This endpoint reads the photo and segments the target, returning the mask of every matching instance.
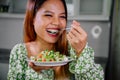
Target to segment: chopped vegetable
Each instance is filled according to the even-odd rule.
[[[43,62],[47,62],[60,61],[67,61],[68,59],[69,58],[65,55],[59,53],[61,52],[56,51],[58,52],[54,52],[53,50],[47,51],[49,50],[46,50],[41,52],[36,56],[32,56],[29,58],[33,61]]]

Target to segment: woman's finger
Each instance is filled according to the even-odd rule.
[[[80,26],[80,23],[75,20],[73,20],[72,24],[77,25],[75,26]]]
[[[83,28],[81,26],[71,25],[73,26],[73,30],[74,28],[79,34],[83,35],[87,35]]]

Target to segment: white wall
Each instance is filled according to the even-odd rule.
[[[0,18],[0,48],[3,48],[10,49],[17,43],[22,42],[22,41],[23,37],[22,39],[23,31],[23,19],[19,18],[21,19],[15,18]]]

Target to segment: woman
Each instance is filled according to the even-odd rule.
[[[103,80],[103,71],[101,66],[97,64],[94,63],[94,51],[89,47],[88,47],[86,43],[87,39],[87,35],[85,31],[81,28],[79,23],[77,21],[73,21],[71,30],[66,35],[66,30],[65,30],[67,22],[67,12],[66,5],[64,0],[28,0],[26,14],[24,26],[24,43],[18,44],[12,49],[10,57],[9,69],[8,76],[8,80],[73,80],[75,76],[75,80]],[[76,57],[76,60],[69,63],[69,64],[62,66],[57,66],[53,67],[49,66],[48,67],[42,66],[37,66],[32,63],[33,62],[28,62],[26,61],[27,57],[30,58],[31,56],[35,56],[42,51],[47,50],[45,49],[49,50],[60,51],[61,54],[72,56]],[[56,33],[52,33],[52,31],[54,32]]]

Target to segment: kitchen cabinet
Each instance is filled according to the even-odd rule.
[[[10,4],[9,2],[10,6],[9,11],[11,13],[15,13],[18,14],[16,13],[20,14],[24,14],[26,9],[27,0],[10,0]]]
[[[109,20],[111,5],[111,0],[66,0],[67,4],[68,11],[69,17],[69,19],[86,20],[100,20],[104,21]]]
[[[91,21],[93,20],[104,21],[109,20],[111,5],[111,0],[65,0],[67,4],[69,18],[68,16],[69,21],[70,20],[76,19],[77,20],[87,20]],[[4,15],[5,14],[1,14],[0,12],[0,17],[11,17],[11,16],[15,18],[15,17],[20,18],[18,17],[23,18],[24,16],[26,6],[27,0],[11,0],[9,4],[10,4],[9,9],[9,13]]]

